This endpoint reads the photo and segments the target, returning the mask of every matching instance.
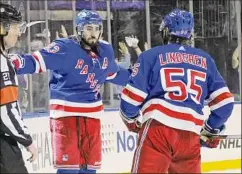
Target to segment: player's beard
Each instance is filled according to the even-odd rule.
[[[88,46],[90,47],[94,47],[97,46],[98,39],[94,37],[90,38],[87,40],[83,38],[82,39],[83,43]]]

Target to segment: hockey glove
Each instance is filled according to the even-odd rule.
[[[216,129],[211,128],[207,123],[207,121],[206,119],[205,124],[201,131],[200,142],[201,146],[207,147],[210,148],[217,148],[217,147],[219,144],[221,139],[220,139],[219,135],[223,133],[225,129],[225,125],[222,125],[220,128]]]
[[[140,122],[139,119],[141,119],[141,115],[139,114],[134,118],[132,118],[132,119],[125,116],[122,111],[120,111],[120,115],[124,123],[128,129],[128,130],[132,132],[137,133],[139,132],[142,126],[141,120]]]
[[[16,70],[18,70],[23,67],[24,67],[24,60],[20,55],[16,54],[10,54],[8,55],[11,62],[13,66]]]

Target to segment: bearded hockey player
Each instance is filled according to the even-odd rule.
[[[107,81],[124,86],[127,82],[130,74],[128,70],[120,69],[115,62],[113,49],[111,45],[104,41],[100,40],[103,30],[102,20],[97,12],[87,10],[83,10],[76,16],[76,28],[77,36],[72,38],[64,38],[56,40],[46,48],[37,51],[30,55],[12,55],[11,58],[18,70],[18,74],[37,73],[46,72],[47,69],[52,70],[50,82],[50,112],[52,140],[54,166],[58,169],[57,173],[81,173],[94,172],[101,167],[101,128],[100,117],[103,112],[103,103],[99,92],[103,83]]]
[[[209,54],[199,49],[190,46],[191,35],[194,27],[194,20],[192,15],[188,12],[183,10],[175,9],[165,16],[160,27],[164,45],[156,47],[144,52],[140,55],[136,64],[134,65],[133,72],[129,81],[122,93],[121,108],[121,115],[129,130],[134,131],[139,133],[139,139],[133,160],[132,173],[201,173],[200,135],[202,145],[211,148],[218,147],[219,139],[213,137],[222,133],[225,128],[225,123],[231,114],[233,109],[234,101],[233,97],[217,69],[213,59]],[[202,110],[204,107],[205,100],[207,100],[211,113],[206,121]],[[142,126],[140,131],[137,119],[142,112]]]

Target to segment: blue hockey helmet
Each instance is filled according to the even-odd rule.
[[[84,26],[88,24],[95,24],[100,26],[100,31],[104,30],[103,29],[103,24],[102,19],[98,13],[94,11],[89,10],[85,10],[85,9],[81,11],[77,14],[75,22],[76,22],[76,27],[78,35],[81,35],[81,32],[84,31]]]
[[[170,12],[170,13],[166,15],[161,23],[159,30],[161,31],[165,28],[167,27],[168,29],[169,34],[172,35],[189,39],[192,33],[194,26],[194,19],[191,13],[187,11],[178,9],[175,9]]]

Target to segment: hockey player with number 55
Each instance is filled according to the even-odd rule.
[[[217,147],[220,139],[212,137],[222,133],[225,128],[225,123],[231,114],[234,103],[234,99],[217,69],[213,59],[209,54],[200,49],[194,48],[189,45],[194,25],[194,20],[192,15],[186,11],[175,9],[165,16],[160,26],[160,30],[163,38],[164,45],[156,47],[142,53],[134,66],[132,75],[128,83],[122,92],[120,112],[124,122],[131,131],[139,132],[139,139],[132,165],[132,173],[201,173],[200,139],[202,145],[211,148]],[[207,100],[211,113],[206,121],[202,110],[204,107],[205,100]],[[142,115],[142,127],[138,120],[141,111]]]
[[[127,82],[130,75],[129,71],[118,66],[115,61],[113,49],[110,44],[99,39],[102,35],[103,29],[102,19],[97,12],[87,10],[83,10],[76,16],[76,29],[77,35],[73,38],[62,38],[56,40],[46,48],[37,51],[30,55],[12,55],[11,58],[17,69],[18,74],[46,72],[47,69],[52,70],[50,84],[50,108],[51,126],[54,166],[58,169],[56,173],[90,173],[100,168],[101,164],[101,128],[100,117],[103,112],[103,105],[100,93],[100,89],[103,83],[107,81],[124,86]]]

